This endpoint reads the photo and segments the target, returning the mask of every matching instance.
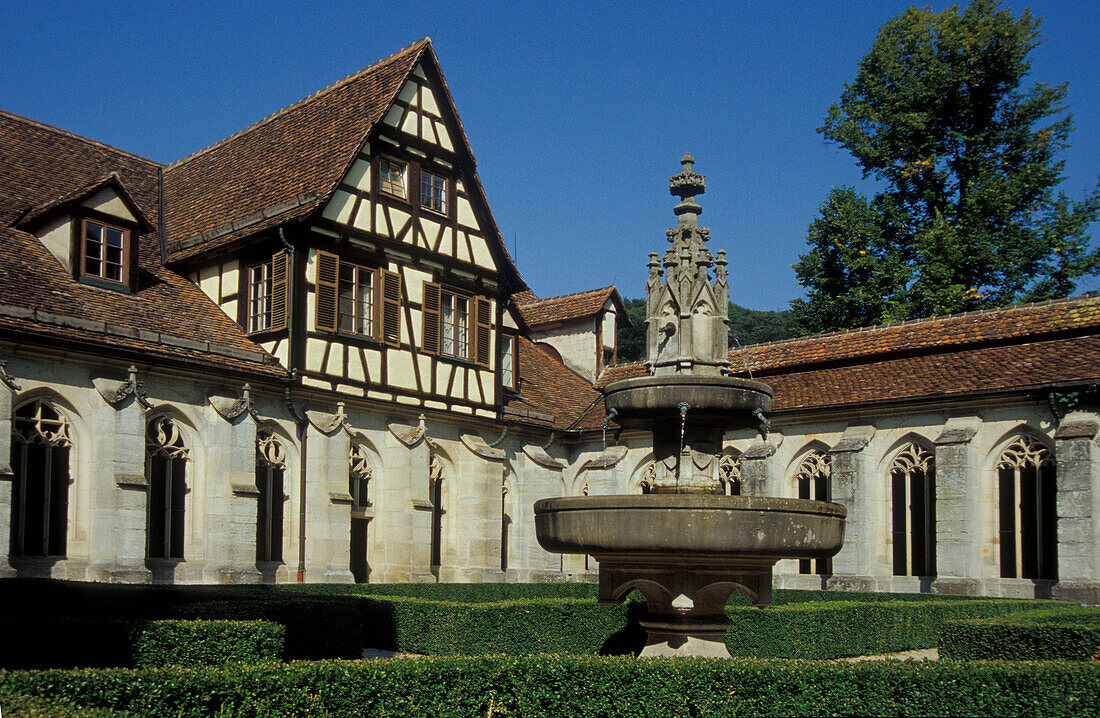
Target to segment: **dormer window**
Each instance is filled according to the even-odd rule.
[[[406,190],[406,180],[407,164],[384,157],[379,160],[379,190],[402,199],[407,199]]]
[[[421,206],[442,214],[446,214],[446,197],[447,183],[445,178],[426,170],[421,170]]]
[[[116,226],[85,218],[81,223],[81,276],[94,278],[124,285],[128,284],[130,269],[130,231]]]

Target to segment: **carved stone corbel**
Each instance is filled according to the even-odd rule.
[[[862,451],[870,442],[876,431],[875,427],[867,425],[862,426],[851,426],[847,427],[838,441],[831,449],[829,453],[845,453]]]
[[[144,391],[142,382],[137,379],[137,366],[131,365],[128,369],[128,378],[123,381],[113,380],[100,377],[92,379],[93,385],[107,403],[113,406],[119,406],[128,396],[133,396],[138,403],[145,409],[150,409],[152,405]]]
[[[419,417],[419,422],[417,426],[411,426],[394,422],[389,422],[387,426],[392,435],[407,447],[412,448],[426,435],[426,430],[425,417],[422,413]]]
[[[502,460],[506,458],[506,454],[504,450],[490,446],[482,437],[470,434],[464,434],[459,438],[462,442],[471,452],[480,457],[491,460]]]
[[[7,367],[7,360],[0,360],[0,381],[12,391],[19,391],[20,387],[14,378],[8,374],[6,367]]]
[[[258,416],[254,409],[250,393],[250,385],[246,383],[243,387],[241,397],[235,398],[216,395],[209,395],[208,401],[218,414],[227,421],[232,422],[247,412],[253,419],[258,421]]]
[[[611,468],[626,456],[628,449],[624,446],[614,446],[604,450],[586,461],[582,466],[583,469],[604,469]]]
[[[344,426],[346,421],[345,406],[343,402],[337,402],[337,410],[335,414],[310,410],[305,412],[307,418],[314,428],[323,434],[328,435],[332,434]]]
[[[567,467],[567,463],[565,460],[552,457],[547,452],[545,447],[539,446],[524,446],[523,451],[525,455],[537,464],[546,468],[561,470]]]

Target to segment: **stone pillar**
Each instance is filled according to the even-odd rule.
[[[981,576],[985,575],[982,563],[982,532],[981,521],[989,521],[990,517],[975,509],[981,505],[979,458],[970,444],[982,424],[979,417],[956,417],[948,420],[935,442],[936,550],[937,577],[932,588],[935,593],[962,595],[982,595]]]
[[[152,575],[146,564],[146,545],[148,486],[145,474],[145,452],[146,413],[134,398],[123,398],[115,407],[105,404],[88,418],[87,425],[95,427],[103,440],[94,442],[91,472],[92,491],[91,524],[89,528],[90,564],[89,579],[108,582],[141,583],[152,581]]]
[[[232,419],[225,418],[212,408],[206,410],[205,442],[207,454],[203,506],[205,530],[199,538],[204,545],[203,581],[207,583],[257,583],[262,576],[257,566],[256,546],[258,489],[256,485],[256,422],[248,412],[242,412]],[[285,483],[294,477],[284,476]],[[199,477],[189,477],[190,482]]]
[[[307,434],[306,491],[306,580],[310,582],[349,583],[354,581],[350,568],[350,496],[348,492],[348,465],[350,449],[350,436],[340,429],[341,423],[333,420],[333,416],[307,412],[309,422],[306,427]]]
[[[418,427],[389,421],[383,450],[384,478],[376,492],[378,506],[383,508],[372,522],[374,554],[380,557],[379,565],[372,564],[371,582],[436,582],[436,577],[430,572],[430,554],[432,506],[429,494],[429,474],[430,448],[424,438],[425,430],[423,422]]]
[[[772,469],[772,458],[782,438],[773,432],[767,442],[757,438],[741,456],[741,489],[742,495],[751,496],[769,496],[771,488],[770,483],[770,476]]]
[[[501,504],[505,454],[502,449],[490,446],[482,437],[472,434],[463,434],[461,441],[466,450],[460,453],[455,476],[446,478],[457,491],[449,491],[449,518],[448,534],[454,543],[446,565],[441,568],[440,581],[486,582],[502,582],[504,577],[500,569],[501,533]]]
[[[1100,544],[1100,450],[1095,441],[1100,425],[1100,420],[1094,412],[1072,412],[1063,418],[1055,435],[1055,446],[1057,493],[1057,527],[1058,581],[1053,590],[1053,598],[1077,601],[1090,606],[1100,605],[1100,556],[1097,551]]]
[[[0,362],[0,378],[4,379],[0,384],[0,545],[0,578],[16,576],[15,571],[9,562],[12,505],[13,473],[10,454],[12,439],[12,409],[15,386],[4,370],[5,362]]]
[[[873,488],[870,483],[868,460],[863,451],[874,436],[875,428],[871,426],[854,426],[847,428],[836,445],[830,451],[830,466],[831,500],[848,508],[843,548],[833,559],[833,575],[828,581],[828,587],[849,590],[872,591],[876,589],[875,566],[877,526]]]
[[[547,552],[538,544],[534,526],[533,503],[540,499],[564,495],[564,481],[563,472],[569,464],[563,459],[551,456],[544,447],[535,445],[523,445],[523,457],[517,456],[516,489],[518,493],[516,504],[519,515],[515,517],[511,528],[516,531],[513,543],[516,549],[515,561],[518,567],[529,570],[528,578],[523,580],[539,581],[560,580],[564,555]]]

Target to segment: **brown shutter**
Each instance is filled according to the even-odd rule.
[[[380,270],[382,307],[381,337],[384,342],[393,346],[400,346],[401,304],[401,278],[399,274],[384,269]]]
[[[476,363],[485,368],[489,368],[491,361],[491,327],[492,321],[490,300],[482,297],[473,297],[475,319],[474,326],[474,348],[473,357]]]
[[[270,329],[274,331],[287,330],[287,315],[288,259],[288,253],[284,250],[276,253],[272,256],[271,318]]]
[[[425,353],[434,354],[439,354],[440,339],[441,289],[440,285],[426,281],[423,286],[423,304],[422,313],[423,317],[422,348]]]
[[[335,333],[337,329],[339,261],[339,256],[318,250],[316,257],[316,330]]]

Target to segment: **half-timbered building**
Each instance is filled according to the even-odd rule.
[[[517,581],[592,578],[593,560],[545,553],[535,541],[531,504],[546,496],[645,491],[653,459],[647,440],[606,420],[598,386],[645,370],[615,363],[615,330],[627,317],[614,287],[537,300],[510,259],[482,188],[473,154],[430,42],[424,39],[189,157],[166,166],[23,117],[0,114],[0,575],[124,582],[401,581]],[[1094,388],[1100,380],[1100,297],[1085,297],[747,347],[730,358],[734,366],[776,388],[771,433],[731,432],[715,470],[727,492],[829,498],[849,507],[846,547],[831,561],[780,564],[778,584],[1007,595],[1059,595],[1095,603],[1100,595],[1100,450]]]

